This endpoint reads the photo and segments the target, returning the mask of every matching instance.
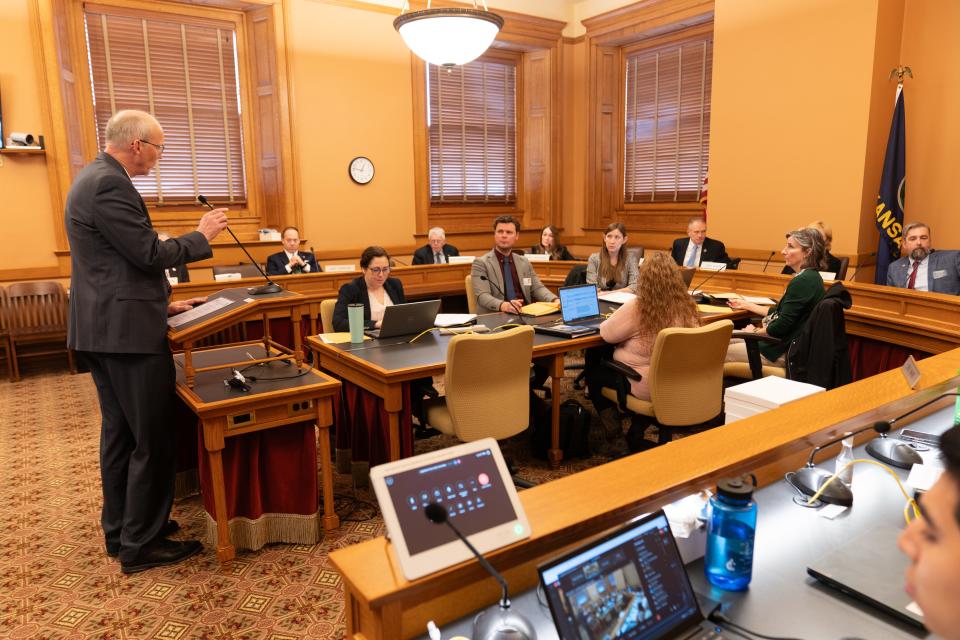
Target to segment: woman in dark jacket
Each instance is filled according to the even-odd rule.
[[[549,225],[542,230],[540,243],[531,247],[530,253],[535,254],[546,254],[550,256],[549,260],[575,260],[566,247],[560,243],[560,233],[558,228],[553,225]]]
[[[389,277],[390,269],[390,257],[386,250],[378,246],[371,246],[364,250],[360,259],[360,266],[363,275],[343,285],[339,291],[333,317],[334,331],[344,332],[349,330],[348,313],[348,304],[364,304],[364,329],[379,328],[386,306],[406,303],[400,279]]]

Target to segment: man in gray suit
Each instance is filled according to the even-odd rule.
[[[931,248],[931,234],[929,226],[923,223],[912,223],[904,229],[902,251],[904,256],[888,265],[886,285],[891,286],[956,295],[960,292],[960,251],[936,251]]]
[[[172,431],[175,371],[166,338],[167,316],[188,310],[203,298],[170,303],[165,269],[212,256],[209,243],[228,224],[224,208],[205,213],[196,231],[161,242],[152,226],[146,206],[130,179],[149,173],[164,150],[164,133],[152,115],[138,111],[119,111],[107,123],[105,150],[79,173],[68,194],[64,221],[71,248],[71,289],[67,346],[77,351],[90,368],[98,394],[102,418],[100,456],[103,498],[101,521],[108,555],[119,557],[124,574],[181,561],[203,549],[198,541],[172,541],[165,538],[179,527],[169,517],[173,498],[175,471],[175,449]]]
[[[557,299],[540,281],[527,259],[520,255],[513,253],[513,248],[519,238],[520,222],[512,216],[506,215],[497,218],[494,222],[495,248],[472,262],[472,282],[478,308],[485,311],[496,311],[519,314],[521,307],[533,301],[553,301]]]

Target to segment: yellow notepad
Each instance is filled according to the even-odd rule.
[[[721,306],[702,304],[698,304],[697,307],[699,312],[712,314],[727,313],[732,310],[728,307]]]
[[[350,332],[338,332],[334,333],[322,333],[317,336],[326,344],[342,344],[351,342],[350,336]],[[363,336],[364,341],[372,339],[367,336]]]
[[[521,310],[523,314],[536,317],[547,315],[558,312],[559,310],[559,302],[535,302],[522,307]]]

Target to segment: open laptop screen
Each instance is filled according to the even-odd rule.
[[[703,619],[666,518],[662,511],[658,511],[540,567],[541,579],[559,636],[565,640],[587,640],[595,638],[614,638],[651,640],[670,637],[678,631],[694,627]]]
[[[590,284],[559,288],[559,293],[563,322],[568,323],[581,319],[595,317],[600,314],[597,290],[595,285]]]

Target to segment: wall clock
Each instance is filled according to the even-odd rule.
[[[375,171],[374,166],[370,159],[362,156],[359,156],[350,161],[348,169],[351,178],[356,184],[365,185],[372,181]]]

